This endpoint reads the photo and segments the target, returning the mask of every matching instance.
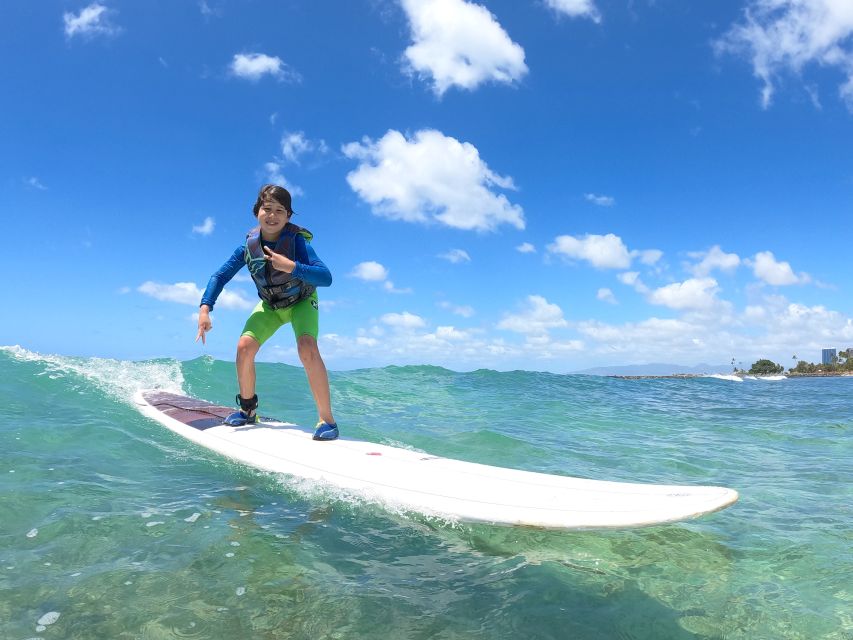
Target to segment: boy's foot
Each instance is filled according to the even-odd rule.
[[[258,417],[256,413],[258,405],[258,397],[256,393],[251,399],[246,399],[237,394],[234,400],[242,409],[233,413],[224,419],[223,424],[230,426],[242,426],[248,423],[258,423]]]
[[[315,432],[313,436],[313,440],[333,440],[339,438],[339,432],[336,423],[329,424],[322,421],[317,424]]]
[[[243,411],[238,411],[231,414],[223,420],[223,424],[230,426],[242,426],[248,423],[254,423],[258,422],[258,418],[257,414],[253,413],[250,415]]]

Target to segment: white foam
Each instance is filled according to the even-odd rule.
[[[127,403],[133,403],[134,392],[144,389],[156,388],[176,393],[184,393],[183,388],[184,381],[180,362],[138,362],[99,358],[74,357],[37,353],[16,345],[14,346],[0,346],[0,350],[20,361],[38,363],[44,365],[50,377],[68,375],[80,376],[111,396]]]
[[[146,523],[147,528],[148,527],[152,527],[164,524],[166,523],[162,521],[153,521]]]
[[[198,518],[202,515],[198,512],[194,512],[192,515],[184,519],[185,522],[192,523],[196,522]]]
[[[729,374],[710,374],[703,377],[736,382],[743,382],[743,380],[740,376]]]
[[[235,593],[236,593],[237,596],[241,596],[245,594],[246,592],[246,588],[241,586],[237,588]]]
[[[33,538],[37,536],[38,534],[38,529],[36,528],[32,528],[26,535],[27,538]]]

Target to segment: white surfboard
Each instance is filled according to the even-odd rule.
[[[267,419],[257,424],[240,427],[223,426],[222,419],[234,410],[180,395],[154,390],[137,392],[134,400],[142,413],[192,441],[251,467],[334,485],[390,507],[443,517],[451,520],[562,529],[619,528],[646,526],[689,519],[725,508],[738,500],[738,492],[724,487],[658,485],[600,481],[497,467],[444,458],[406,449],[343,438],[325,442],[313,441],[311,432],[288,423]]]

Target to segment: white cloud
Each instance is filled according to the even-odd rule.
[[[201,14],[207,18],[214,17],[220,17],[222,14],[222,10],[218,8],[212,8],[206,0],[200,0],[199,7]]]
[[[407,294],[412,293],[412,288],[402,288],[402,289],[395,287],[394,282],[390,280],[385,280],[383,283],[383,288],[390,293],[399,294]]]
[[[385,281],[388,277],[389,273],[386,267],[379,263],[374,261],[367,261],[357,264],[350,273],[351,276],[365,281],[380,282]]]
[[[695,278],[680,282],[673,283],[652,291],[648,297],[649,302],[675,309],[706,310],[711,308],[717,304],[716,294],[718,290],[718,282],[712,278]]]
[[[200,302],[203,292],[198,286],[191,282],[180,282],[172,284],[159,283],[151,281],[147,281],[138,287],[138,291],[158,300],[198,306]],[[216,304],[217,308],[232,309],[252,309],[256,303],[246,299],[242,293],[223,290]]]
[[[393,282],[389,278],[389,270],[379,263],[374,261],[366,261],[356,265],[349,274],[350,276],[369,282],[381,283],[384,289],[390,293],[399,294],[405,294],[413,292],[410,288],[402,289],[396,288]]]
[[[536,249],[534,245],[528,242],[524,242],[516,247],[516,250],[521,253],[535,253]]]
[[[741,23],[734,25],[716,45],[718,51],[741,54],[751,59],[754,75],[762,81],[761,103],[765,109],[771,105],[776,77],[786,71],[798,74],[809,64],[838,68],[848,77],[838,92],[853,111],[853,3],[848,0],[749,0]]]
[[[601,21],[600,14],[592,0],[545,0],[546,5],[558,13],[574,18],[585,17],[590,19],[597,23]]]
[[[466,305],[455,305],[447,301],[440,301],[438,306],[449,311],[454,314],[466,318],[472,317],[475,313],[474,309],[470,306]]]
[[[755,276],[766,283],[775,286],[783,286],[797,284],[804,284],[811,281],[810,276],[805,273],[795,274],[789,263],[784,261],[777,261],[773,253],[769,251],[764,251],[755,255],[754,259],[747,262],[752,268]]]
[[[548,251],[572,259],[585,260],[595,267],[601,269],[619,269],[628,268],[631,263],[631,255],[622,240],[614,234],[600,235],[587,234],[583,237],[577,237],[566,235],[556,237],[554,243],[548,245]]]
[[[410,331],[422,328],[426,325],[426,321],[419,316],[406,311],[399,313],[388,313],[383,315],[380,320],[384,324],[398,331]]]
[[[462,0],[401,0],[401,4],[409,20],[413,44],[407,48],[404,55],[408,72],[431,80],[433,90],[438,97],[453,86],[471,90],[488,81],[511,83],[527,74],[523,48],[512,41],[493,15],[485,7]]]
[[[408,140],[398,131],[390,130],[376,142],[368,138],[345,145],[342,150],[346,156],[360,161],[358,168],[347,175],[347,180],[353,190],[371,206],[374,214],[396,220],[423,223],[435,221],[450,227],[469,230],[490,231],[504,223],[523,229],[525,224],[522,208],[509,202],[505,196],[494,192],[491,188],[514,189],[513,179],[495,174],[480,157],[476,148],[469,143],[463,143],[436,130],[421,130]]]
[[[559,306],[549,302],[541,295],[529,295],[526,300],[526,305],[523,305],[521,311],[506,315],[498,324],[497,328],[533,336],[547,333],[549,329],[565,327],[568,325]]]
[[[453,249],[443,254],[440,254],[438,257],[448,261],[452,263],[457,264],[463,262],[470,262],[471,260],[470,255],[465,251],[461,249]]]
[[[285,187],[294,197],[304,195],[303,190],[298,186],[291,183],[284,175],[282,171],[282,165],[276,161],[271,161],[264,164],[264,171],[266,175],[266,179],[271,183]]]
[[[270,56],[260,53],[247,53],[245,54],[235,54],[230,65],[230,70],[235,76],[255,82],[268,75],[280,81],[288,81],[295,82],[301,80],[301,77],[277,56]]]
[[[435,334],[437,338],[453,341],[467,340],[471,334],[467,331],[459,330],[452,326],[437,326]]]
[[[617,275],[617,279],[622,283],[633,288],[641,294],[647,294],[651,290],[641,281],[639,272],[631,271],[633,272],[625,272]]]
[[[689,252],[689,257],[701,260],[697,264],[685,266],[687,270],[697,277],[704,277],[708,275],[716,269],[725,272],[733,272],[741,263],[741,259],[737,254],[724,252],[719,245],[715,245],[705,252]]]
[[[44,191],[48,189],[38,178],[33,176],[28,178],[24,181],[27,187],[34,189]]]
[[[315,153],[324,154],[328,152],[328,147],[324,140],[315,141],[308,139],[302,131],[296,132],[284,132],[281,139],[281,151],[284,160],[292,163],[299,164],[300,158],[305,155],[311,153]]]
[[[584,196],[585,200],[594,204],[598,206],[607,207],[611,207],[615,205],[615,199],[610,196],[598,195],[591,193],[586,193]]]
[[[112,24],[109,17],[115,11],[108,9],[105,5],[95,2],[82,9],[77,15],[69,12],[64,13],[63,18],[65,35],[69,38],[76,36],[91,37],[98,35],[112,36],[121,32],[120,28]]]
[[[657,263],[663,255],[662,251],[655,249],[650,250],[637,250],[631,251],[631,258],[639,258],[640,262],[643,264],[651,266]]]
[[[192,233],[205,236],[209,236],[213,233],[215,226],[215,221],[211,216],[206,217],[201,225],[194,225],[192,228]]]
[[[598,300],[607,302],[611,304],[616,304],[617,301],[611,289],[607,288],[600,288],[597,292],[597,298]]]

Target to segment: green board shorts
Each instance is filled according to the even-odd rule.
[[[260,301],[254,309],[246,322],[241,336],[250,336],[262,344],[266,341],[284,324],[291,323],[296,338],[308,334],[317,339],[319,330],[319,305],[316,290],[311,296],[289,307],[281,309],[274,309],[264,301]]]

